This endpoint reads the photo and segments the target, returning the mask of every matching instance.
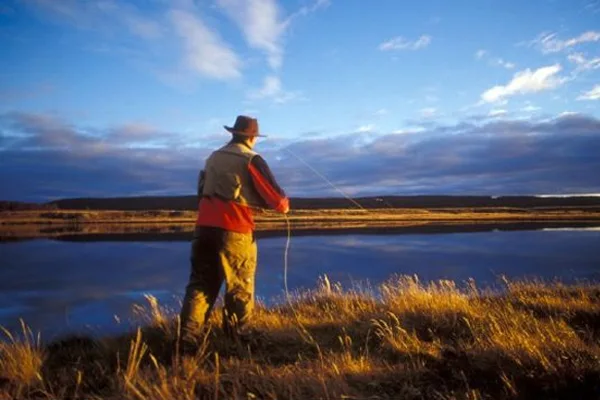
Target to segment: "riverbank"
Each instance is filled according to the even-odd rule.
[[[358,209],[334,210],[292,210],[287,217],[294,232],[317,230],[321,231],[394,228],[437,227],[460,225],[527,223],[555,223],[600,224],[600,207],[527,208],[447,208],[425,209],[395,209],[389,208],[362,210]],[[117,234],[150,233],[154,234],[188,232],[193,231],[196,213],[192,211],[162,210],[150,211],[36,210],[31,211],[5,211],[0,214],[0,237],[4,239],[51,237],[67,235]],[[265,234],[287,231],[287,222],[283,216],[270,212],[264,212],[256,216],[257,231]]]
[[[189,399],[196,398],[293,399],[316,398],[330,399],[401,398],[411,399],[432,398],[441,399],[596,398],[600,390],[600,285],[567,286],[559,283],[507,283],[503,295],[494,295],[471,284],[460,290],[449,280],[423,286],[416,278],[397,277],[373,289],[361,288],[345,290],[324,278],[315,291],[295,294],[290,303],[274,308],[258,307],[250,340],[236,343],[225,339],[219,326],[220,309],[209,320],[209,330],[196,355],[180,356],[176,347],[177,326],[172,313],[164,310],[149,296],[147,306],[137,308],[143,328],[135,334],[98,340],[87,338],[67,338],[44,346],[29,332],[26,339],[0,345],[0,398],[34,398]]]

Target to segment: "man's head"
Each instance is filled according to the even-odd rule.
[[[258,136],[246,136],[237,134],[233,134],[232,136],[231,143],[239,143],[244,144],[250,148],[251,150],[255,146],[258,139]]]
[[[233,127],[223,126],[228,131],[233,134],[232,142],[239,143],[246,143],[251,149],[256,143],[258,136],[264,136],[259,134],[259,128],[257,119],[242,115],[237,116],[237,117]]]

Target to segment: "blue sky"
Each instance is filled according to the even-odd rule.
[[[337,193],[284,150],[292,150],[351,195],[599,193],[600,111],[600,0],[469,1],[325,0],[157,0],[135,1],[95,0],[7,0],[0,5],[0,175],[1,199],[39,201],[65,197],[192,194],[196,175],[208,153],[228,138],[221,126],[232,124],[237,113],[258,117],[262,131],[270,137],[258,146],[283,185],[292,196],[329,196]]]

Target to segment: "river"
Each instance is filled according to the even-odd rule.
[[[132,312],[133,304],[145,304],[144,294],[151,294],[174,313],[178,311],[189,271],[189,241],[165,238],[126,240],[83,236],[73,240],[40,239],[0,243],[0,324],[10,330],[18,329],[20,317],[35,331],[40,331],[45,339],[72,333],[104,335],[128,330],[138,322]],[[327,275],[331,281],[339,282],[345,287],[356,285],[375,287],[395,274],[417,275],[422,281],[444,279],[455,280],[459,285],[472,277],[479,286],[493,286],[498,284],[500,275],[512,279],[557,279],[570,283],[581,280],[600,282],[600,227],[574,229],[510,230],[491,230],[480,232],[412,233],[390,232],[292,236],[289,257],[288,283],[290,290],[314,288],[320,276]],[[285,237],[264,237],[259,239],[259,262],[256,292],[262,302],[271,304],[282,299]]]

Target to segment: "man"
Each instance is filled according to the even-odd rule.
[[[276,182],[266,162],[253,149],[260,134],[257,120],[246,116],[238,116],[233,127],[224,126],[233,136],[230,142],[210,155],[199,177],[198,188],[199,203],[196,227],[192,244],[191,271],[181,312],[182,338],[184,344],[194,344],[218,296],[221,284],[225,280],[226,288],[223,322],[225,331],[231,336],[240,333],[247,324],[254,306],[254,286],[257,258],[257,248],[254,235],[253,209],[270,208],[282,213],[289,212],[289,200]]]

